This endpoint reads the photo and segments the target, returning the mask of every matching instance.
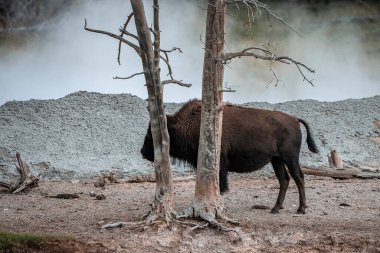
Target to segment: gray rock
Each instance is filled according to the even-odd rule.
[[[15,101],[6,103],[0,107],[0,177],[10,171],[14,171],[14,158],[16,150],[20,152],[24,160],[31,164],[34,171],[49,180],[88,178],[92,178],[102,171],[110,171],[115,168],[126,176],[141,174],[150,174],[153,170],[151,163],[141,158],[140,151],[149,121],[146,101],[129,94],[109,95],[82,91],[71,94],[60,99],[50,100],[32,100],[21,102]],[[261,103],[250,103],[242,105],[282,111],[306,120],[310,123],[321,151],[320,156],[307,151],[307,145],[303,142],[300,160],[302,164],[315,166],[328,164],[327,153],[332,149],[337,149],[343,161],[353,164],[360,164],[369,161],[375,164],[380,164],[379,145],[370,139],[379,136],[378,130],[374,122],[380,118],[380,95],[363,99],[352,99],[336,102],[320,102],[312,100],[295,101],[277,104]],[[174,113],[182,104],[169,103],[165,105],[167,113]],[[175,166],[173,170],[176,175],[188,174],[189,167]],[[272,171],[269,166],[261,175],[266,175],[266,171]]]

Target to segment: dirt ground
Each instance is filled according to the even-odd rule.
[[[0,191],[0,231],[27,232],[38,234],[72,235],[77,240],[45,243],[38,248],[28,251],[17,250],[13,252],[380,252],[380,179],[364,180],[357,179],[343,180],[336,180],[324,177],[306,176],[306,190],[308,206],[306,215],[297,215],[298,193],[293,181],[291,181],[283,209],[277,214],[271,214],[268,209],[254,209],[255,204],[271,208],[276,199],[279,186],[276,177],[259,177],[253,174],[230,175],[230,192],[222,196],[226,208],[232,217],[240,221],[239,236],[234,232],[224,232],[211,228],[197,229],[175,226],[170,229],[124,227],[105,230],[99,229],[100,225],[120,221],[136,221],[148,212],[155,188],[155,183],[148,182],[140,183],[131,183],[123,182],[106,185],[104,189],[94,187],[93,181],[51,182],[40,182],[40,186],[25,193],[13,195]],[[194,189],[194,179],[174,182],[175,206],[177,210],[184,208],[191,202]],[[80,197],[73,199],[60,199],[48,197],[62,193],[76,193]],[[106,198],[100,201],[90,195],[91,190],[98,194],[104,194]]]

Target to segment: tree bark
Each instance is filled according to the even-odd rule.
[[[36,187],[38,186],[39,179],[37,177],[33,176],[29,167],[21,158],[21,154],[17,151],[16,156],[18,163],[18,167],[16,164],[16,168],[20,175],[20,179],[19,177],[13,184],[4,182],[0,182],[0,186],[3,187],[8,188],[9,191],[13,193],[17,193],[29,188]]]
[[[305,166],[301,166],[301,169],[304,174],[309,175],[317,176],[330,177],[336,179],[349,179],[355,177],[352,175],[356,173],[359,171],[355,170],[348,170],[350,169],[344,170],[338,170],[327,167],[317,167]]]
[[[200,137],[198,153],[197,172],[195,195],[195,199],[192,205],[192,209],[193,216],[202,218],[211,221],[221,217],[223,212],[223,207],[220,199],[219,186],[219,172],[223,109],[223,95],[222,88],[224,71],[223,66],[219,60],[222,56],[224,52],[224,44],[225,6],[224,0],[209,0],[208,3],[206,27],[205,52],[204,59],[202,89],[202,99],[201,120]]]
[[[338,170],[334,168],[321,166],[321,167],[304,166],[300,166],[304,174],[309,175],[326,177],[330,177],[336,179],[349,179],[353,178],[366,179],[372,179],[376,178],[380,179],[380,174],[376,172],[374,172],[368,171],[368,166],[367,168],[363,167],[356,168],[354,167],[348,167]],[[375,170],[377,169],[373,168],[371,169]]]
[[[172,175],[170,163],[169,148],[170,141],[167,126],[166,118],[163,105],[163,89],[160,78],[160,69],[159,65],[160,57],[159,53],[160,51],[159,12],[158,0],[154,0],[154,45],[154,50],[152,43],[149,29],[147,23],[143,4],[141,0],[130,0],[134,14],[137,33],[138,34],[141,56],[148,94],[148,107],[150,118],[151,131],[153,140],[155,161],[154,161],[156,180],[156,190],[151,214],[148,219],[153,220],[159,217],[163,218],[168,222],[173,214],[172,201]]]

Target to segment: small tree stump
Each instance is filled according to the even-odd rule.
[[[328,154],[328,156],[329,166],[332,167],[339,169],[343,169],[343,162],[339,156],[337,151],[335,150],[331,150],[330,154]]]
[[[27,188],[37,187],[39,179],[37,177],[33,176],[29,167],[24,161],[22,161],[19,151],[18,153],[17,151],[16,156],[18,163],[18,167],[16,164],[16,168],[20,175],[20,179],[19,177],[13,184],[4,182],[0,182],[0,186],[2,186],[6,188],[8,188],[9,191],[13,193],[17,193],[22,191]]]

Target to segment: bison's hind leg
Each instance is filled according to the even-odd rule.
[[[305,214],[306,204],[305,184],[304,181],[304,175],[301,169],[299,164],[298,159],[295,161],[286,161],[286,165],[288,168],[289,172],[294,180],[298,189],[299,195],[299,207],[297,211],[298,214]]]
[[[283,204],[288,187],[290,178],[285,168],[285,164],[283,160],[281,158],[277,157],[273,157],[271,161],[275,174],[279,182],[280,186],[280,188],[277,200],[275,206],[271,209],[271,213],[278,213],[280,209],[284,208],[283,207]]]

